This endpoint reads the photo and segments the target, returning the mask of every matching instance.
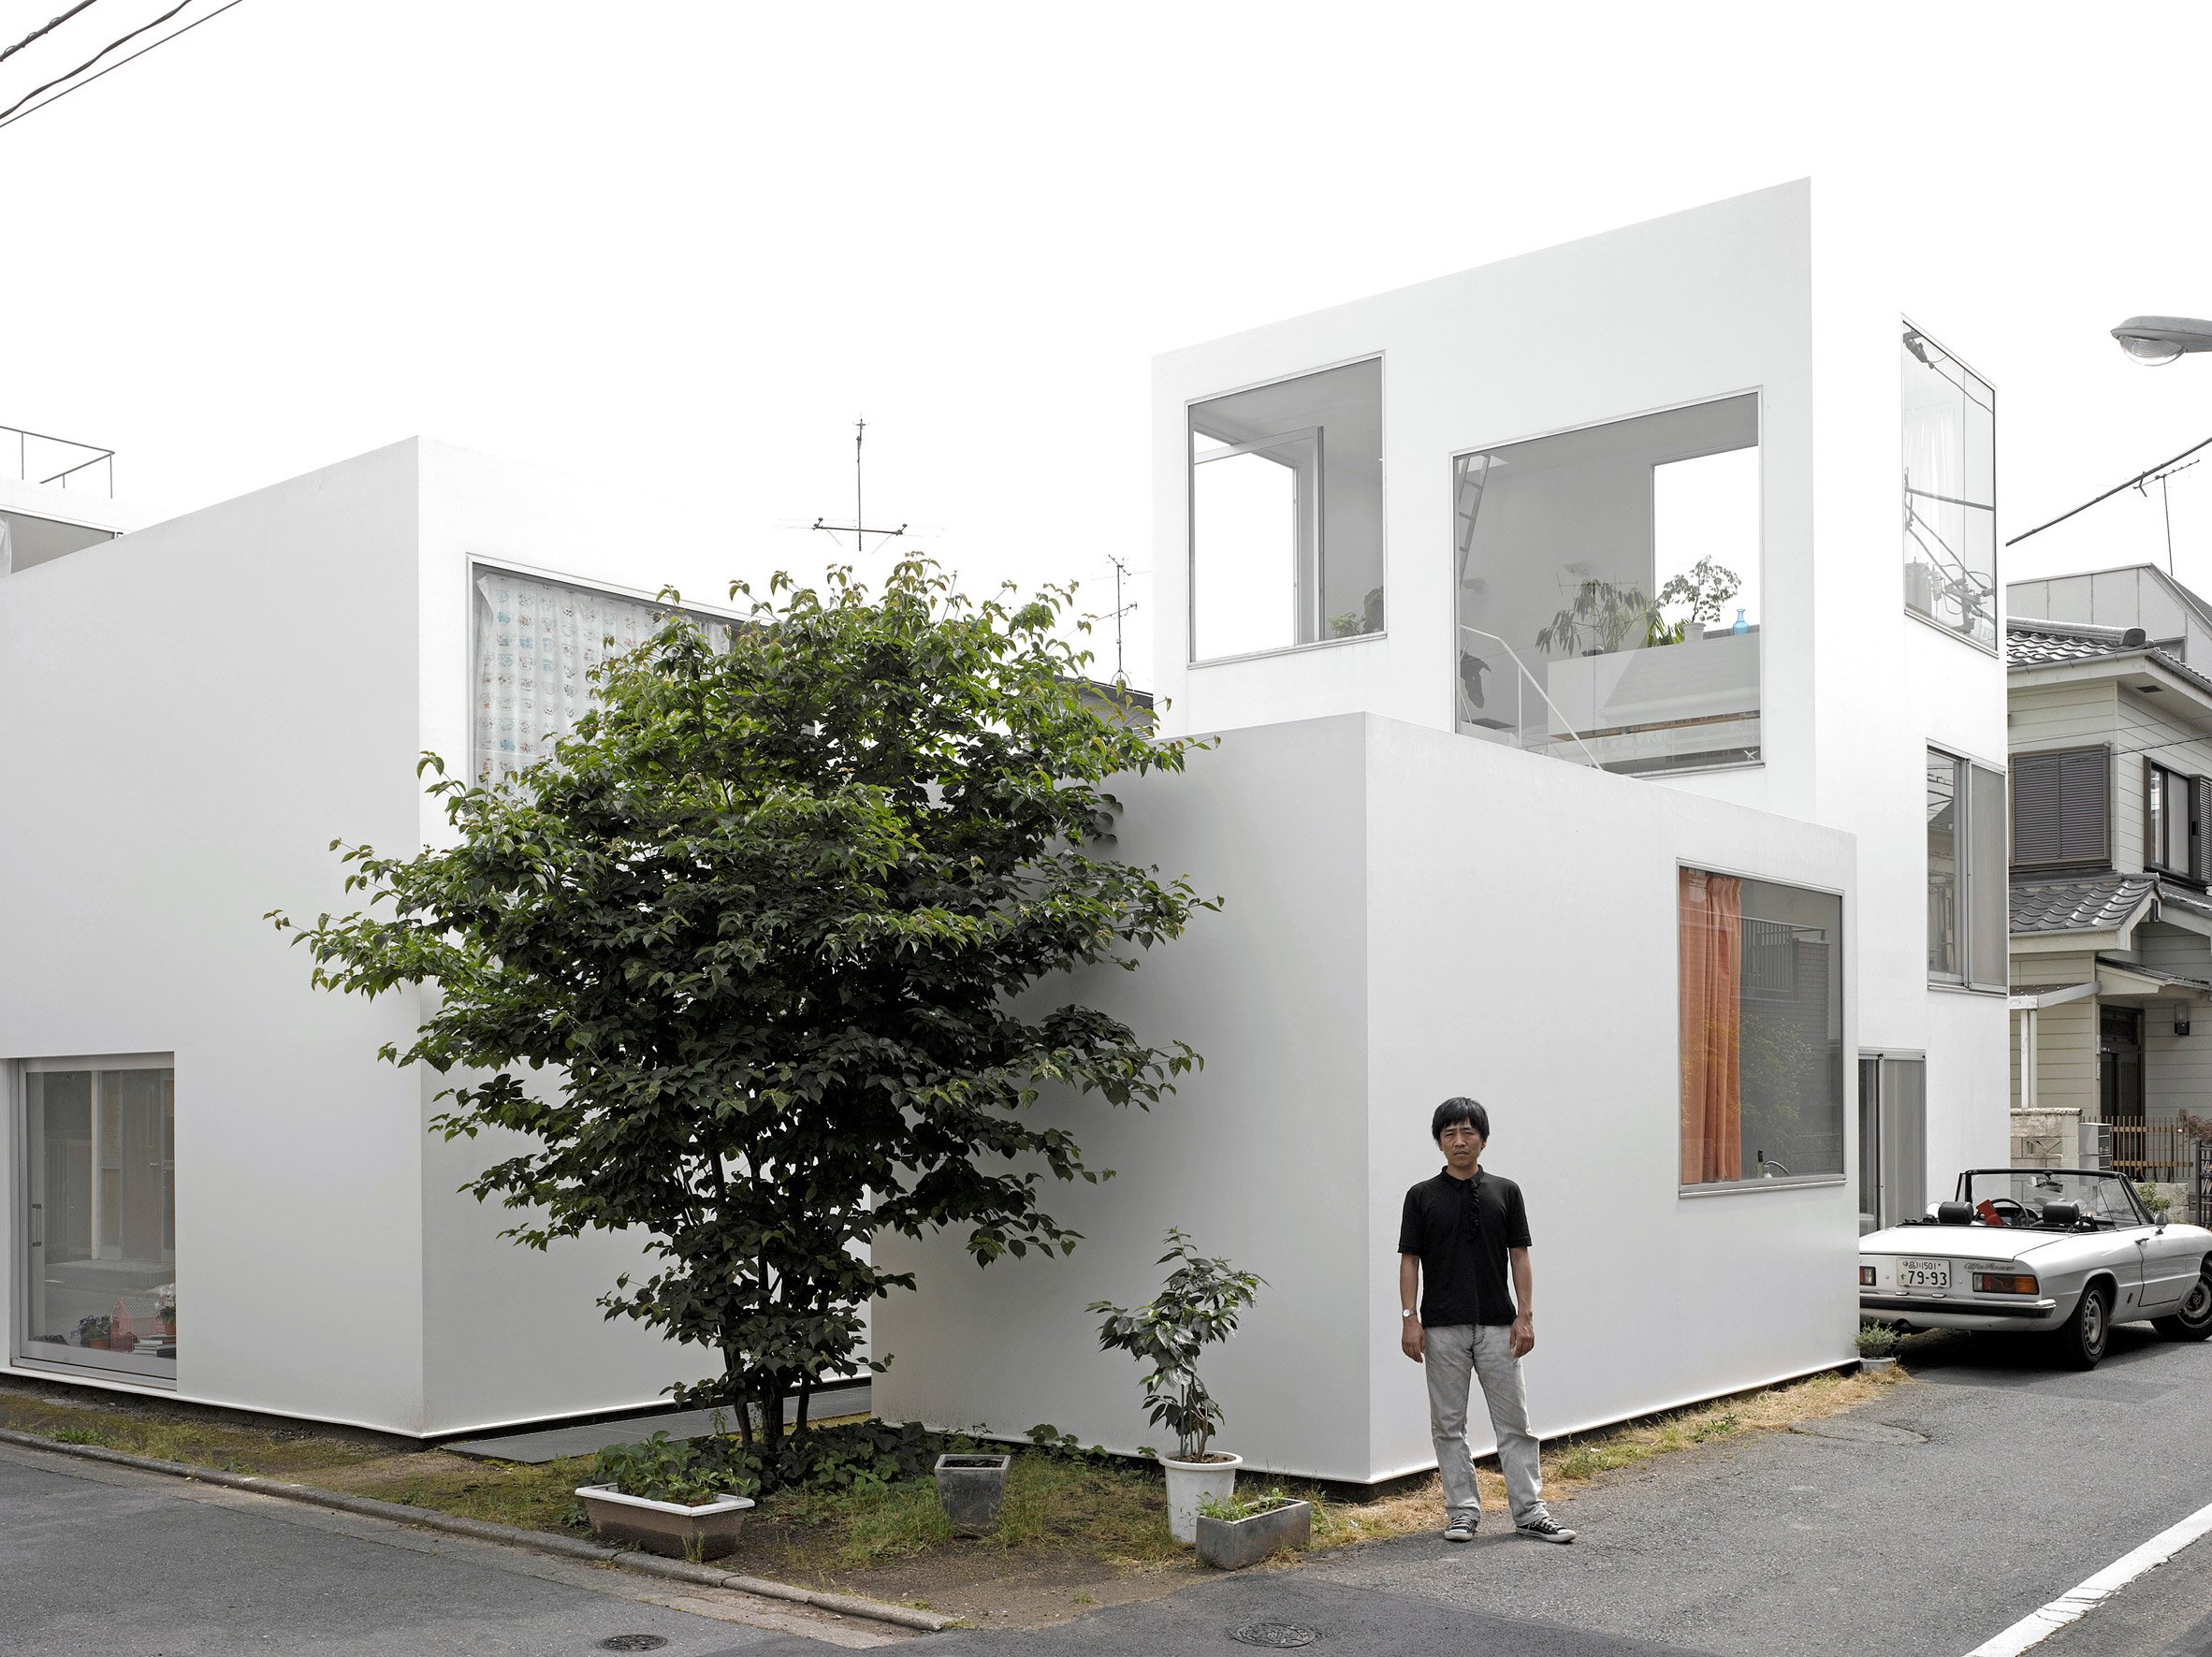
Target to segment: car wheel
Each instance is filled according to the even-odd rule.
[[[2054,1333],[2060,1357],[2069,1366],[2086,1370],[2094,1368],[2105,1353],[2110,1323],[2110,1291],[2100,1285],[2085,1288],[2069,1321]]]
[[[2154,1329],[2172,1339],[2201,1341],[2212,1335],[2212,1275],[2200,1274],[2175,1315],[2153,1319]]]

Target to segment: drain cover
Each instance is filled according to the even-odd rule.
[[[1317,1636],[1317,1630],[1297,1624],[1273,1621],[1261,1621],[1244,1625],[1234,1630],[1232,1635],[1236,1641],[1250,1646],[1270,1649],[1295,1649],[1312,1644]]]
[[[1849,1417],[1811,1418],[1795,1424],[1789,1431],[1799,1434],[1856,1443],[1900,1446],[1915,1446],[1928,1443],[1927,1436],[1910,1430],[1873,1421],[1856,1420]]]
[[[641,1633],[613,1635],[599,1642],[600,1649],[615,1651],[643,1651],[659,1650],[668,1645],[668,1638],[657,1635]]]

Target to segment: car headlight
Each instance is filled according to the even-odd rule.
[[[1877,1281],[1876,1269],[1870,1265],[1862,1264],[1859,1268],[1858,1281],[1861,1287],[1874,1286]]]
[[[2002,1272],[1976,1271],[1972,1275],[1972,1289],[1975,1293],[2033,1295],[2039,1292],[2038,1279],[2033,1275],[2010,1272]]]

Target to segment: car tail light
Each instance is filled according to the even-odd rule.
[[[1981,1293],[2032,1295],[2038,1293],[2039,1282],[2032,1274],[1989,1273],[1977,1272],[1972,1274],[1973,1292]]]
[[[1876,1268],[1862,1264],[1859,1268],[1858,1283],[1862,1286],[1874,1286],[1876,1283]]]

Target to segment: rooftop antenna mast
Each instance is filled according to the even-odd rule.
[[[1114,623],[1116,665],[1114,682],[1117,687],[1127,690],[1127,680],[1124,662],[1123,619],[1140,606],[1135,601],[1124,602],[1123,595],[1125,578],[1138,573],[1130,571],[1122,558],[1117,555],[1111,555],[1109,560],[1114,574],[1116,605],[1110,617]]]
[[[853,524],[850,526],[833,524],[819,516],[810,528],[833,534],[847,532],[855,534],[855,554],[864,549],[866,534],[876,534],[883,538],[879,543],[879,551],[885,541],[904,535],[910,525],[903,523],[895,529],[866,528],[863,510],[864,493],[863,453],[866,421],[863,417],[855,422],[855,508]]]

